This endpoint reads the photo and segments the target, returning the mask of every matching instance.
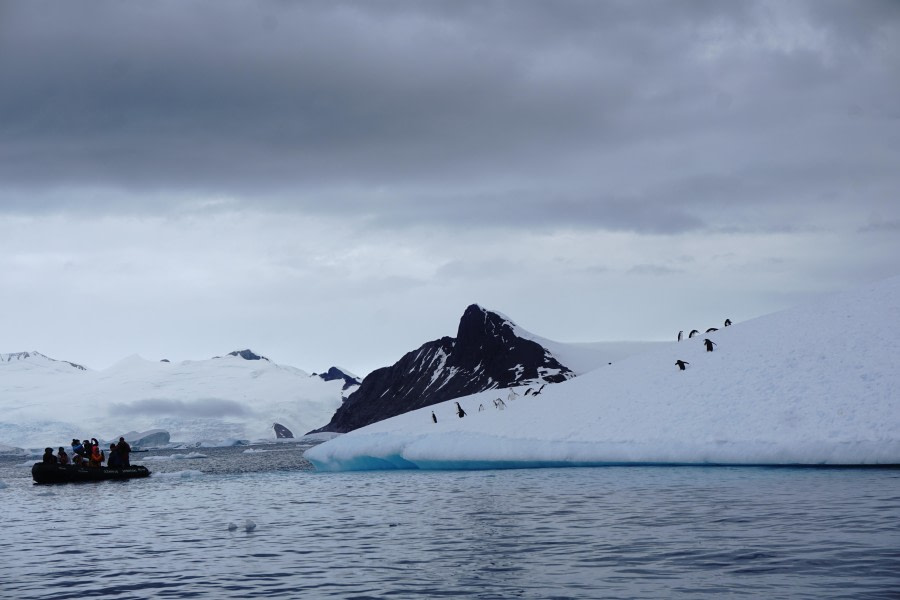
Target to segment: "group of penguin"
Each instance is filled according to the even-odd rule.
[[[544,383],[539,389],[528,388],[524,395],[526,396],[530,395],[535,396],[539,395],[547,383]],[[465,417],[467,413],[465,411],[460,405],[458,401],[455,401],[456,413],[459,418]],[[499,397],[493,401],[495,407],[499,410],[504,410],[507,404]],[[510,389],[508,397],[510,401],[519,396],[513,389]],[[434,411],[432,411],[431,416],[433,423],[437,423],[438,421]],[[484,410],[484,405],[480,403],[478,410],[480,412]]]
[[[707,352],[712,352],[716,344],[706,337],[703,341]],[[686,365],[691,363],[679,359],[675,361],[676,366],[682,371],[686,370]],[[691,338],[700,332],[695,329],[690,332],[688,337]],[[676,339],[680,342],[683,338],[683,331],[679,331]],[[732,323],[731,319],[727,318],[724,322],[725,327],[730,326]],[[712,327],[707,329],[705,333],[709,333],[717,331],[719,329]]]
[[[707,352],[713,352],[714,348],[717,344],[706,337],[703,341]],[[459,418],[465,417],[467,413],[456,400],[456,413]],[[691,363],[679,359],[675,361],[676,366],[682,371],[686,370],[686,366]],[[495,408],[502,410],[505,408],[505,404],[501,398],[494,401]],[[692,338],[700,332],[696,329],[689,332],[688,338]],[[677,340],[680,342],[683,338],[683,330],[678,332]],[[727,319],[723,322],[725,327],[732,325],[731,319]],[[705,333],[717,332],[717,328],[711,326]],[[437,423],[437,417],[432,410],[431,415],[433,423]],[[512,389],[510,392],[510,399],[518,395]],[[544,386],[542,385],[540,389],[534,391],[532,395],[538,395]],[[529,395],[533,390],[529,388],[524,395]],[[483,405],[479,405],[479,411],[485,410]]]

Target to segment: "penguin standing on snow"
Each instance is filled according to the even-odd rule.
[[[717,345],[709,339],[708,338],[703,340],[706,348],[707,353],[708,352],[713,352],[713,347]]]
[[[695,335],[699,333],[699,331],[695,329],[689,333],[689,338],[691,338]]]
[[[455,402],[457,410],[458,418],[462,418],[466,416],[466,412],[463,409],[458,402]]]
[[[729,326],[733,323],[732,322],[729,318],[725,318],[727,319],[724,322],[724,326]]]
[[[431,413],[431,416],[434,423],[437,423],[437,418],[433,410]]]
[[[682,360],[676,360],[675,364],[678,366],[679,370],[683,371],[686,369],[686,365],[691,364],[687,362]]]
[[[678,333],[677,337],[677,341],[682,341],[683,337],[683,330],[680,330]]]

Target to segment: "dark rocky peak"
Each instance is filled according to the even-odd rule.
[[[404,356],[392,366],[378,369],[369,374],[336,412],[330,423],[318,431],[346,432],[397,415],[447,400],[491,389],[531,384],[560,382],[575,375],[571,370],[557,361],[550,352],[534,341],[518,337],[515,332],[515,325],[506,317],[473,304],[466,309],[460,321],[456,338],[445,337],[425,344]]]
[[[349,374],[335,366],[331,366],[325,373],[317,374],[314,373],[313,376],[317,376],[325,381],[329,381],[342,379],[344,383],[342,390],[346,390],[351,387],[356,385],[360,385],[361,381],[358,377]]]
[[[270,359],[260,355],[255,354],[252,350],[248,349],[234,351],[227,354],[230,356],[236,356],[242,358],[246,360],[265,360],[271,362]]]
[[[460,320],[456,338],[458,344],[464,345],[470,343],[479,341],[486,336],[491,338],[500,337],[507,338],[514,337],[513,324],[506,318],[495,312],[486,309],[477,304],[472,304],[466,308]]]

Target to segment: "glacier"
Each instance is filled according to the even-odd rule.
[[[810,465],[900,465],[900,276],[814,302],[726,327],[679,342],[673,342],[590,371],[571,380],[546,386],[540,396],[526,395],[522,387],[502,412],[493,407],[496,389],[457,399],[469,415],[458,419],[453,400],[406,413],[339,436],[306,451],[305,456],[320,471],[391,469],[466,469],[635,464]],[[702,341],[708,338],[718,345],[708,353]],[[690,363],[684,372],[674,366],[677,359]],[[433,409],[439,422],[430,421]]]
[[[308,431],[326,422],[340,405],[344,394],[344,380],[325,380],[299,369],[265,360],[248,360],[235,353],[211,359],[174,362],[150,361],[134,354],[103,370],[93,371],[65,361],[55,360],[35,352],[0,355],[0,450],[68,445],[73,437],[115,440],[121,435],[135,441],[141,436],[133,430],[164,430],[177,442],[203,442],[215,445],[224,440],[276,440],[272,423],[279,422],[296,431]]]

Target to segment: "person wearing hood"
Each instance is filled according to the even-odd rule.
[[[58,460],[54,454],[52,448],[47,447],[41,461],[45,464],[57,464]]]

